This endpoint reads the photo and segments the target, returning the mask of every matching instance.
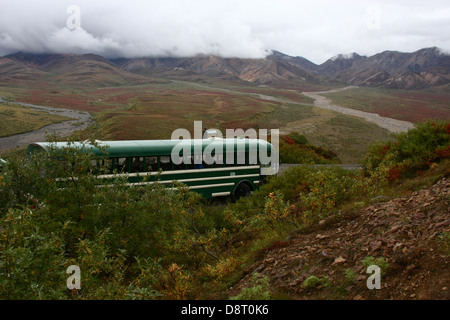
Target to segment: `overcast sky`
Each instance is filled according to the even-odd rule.
[[[0,56],[20,51],[39,53],[94,53],[109,57],[172,56],[192,56],[198,54],[213,54],[225,57],[262,58],[272,49],[294,56],[302,56],[318,64],[336,55],[354,52],[368,56],[387,50],[410,52],[426,47],[436,46],[450,53],[450,0],[385,0],[317,0],[313,1],[287,0],[131,0],[124,1],[106,0],[0,0]]]

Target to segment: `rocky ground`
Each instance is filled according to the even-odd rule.
[[[308,230],[304,230],[285,241],[276,243],[262,254],[261,258],[249,268],[247,274],[237,285],[230,289],[229,294],[234,296],[245,286],[251,286],[250,279],[254,273],[268,277],[272,294],[295,299],[384,299],[406,300],[417,299],[450,299],[450,261],[449,257],[450,227],[450,177],[445,177],[432,186],[413,193],[406,197],[375,204],[343,214],[339,213],[332,215]],[[367,282],[375,283],[369,278],[372,274],[367,272],[367,265],[363,261],[371,256],[381,267],[380,289],[368,289]],[[317,286],[305,287],[304,280],[312,276],[325,280]]]

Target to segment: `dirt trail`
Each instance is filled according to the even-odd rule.
[[[335,111],[345,114],[354,116],[362,118],[368,121],[376,124],[381,127],[386,129],[393,133],[404,132],[414,127],[412,123],[395,119],[383,117],[379,115],[374,113],[370,113],[354,109],[345,108],[337,105],[333,105],[330,99],[327,98],[321,95],[323,94],[343,91],[354,88],[356,88],[351,86],[343,88],[326,91],[316,92],[302,92],[302,94],[313,99],[314,99],[314,104],[316,107]]]
[[[92,123],[91,115],[87,112],[80,111],[62,108],[57,108],[30,104],[26,103],[5,101],[0,96],[0,102],[19,105],[31,108],[32,110],[43,111],[52,114],[68,117],[74,119],[48,125],[34,131],[14,135],[0,138],[0,151],[6,150],[38,141],[45,141],[47,133],[54,133],[62,137],[68,136],[74,132],[85,128]]]

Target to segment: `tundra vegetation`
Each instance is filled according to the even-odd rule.
[[[99,186],[96,174],[105,169],[91,166],[92,155],[70,146],[62,152],[54,150],[27,158],[18,156],[10,158],[0,174],[0,299],[206,299],[229,298],[225,291],[241,277],[246,268],[265,250],[279,243],[294,231],[313,226],[334,212],[368,203],[376,196],[395,196],[403,182],[430,168],[448,163],[450,155],[450,123],[443,121],[429,121],[417,124],[410,132],[395,135],[395,139],[373,145],[364,158],[365,171],[349,171],[338,168],[316,168],[307,165],[293,167],[283,175],[271,177],[257,192],[234,203],[222,201],[207,201],[181,185],[174,191],[157,183],[136,187],[127,187],[125,178],[117,178],[106,186]],[[255,297],[272,298],[268,290],[267,279],[254,277],[253,287],[233,298]],[[68,276],[66,269],[72,265],[79,266],[81,273],[81,289],[68,289],[66,283]],[[326,279],[310,279],[302,285],[309,288],[327,284]],[[296,134],[289,138],[305,145],[306,140]],[[448,238],[441,238],[442,246],[448,243]],[[353,281],[354,275],[348,274],[349,281]]]

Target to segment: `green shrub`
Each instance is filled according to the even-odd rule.
[[[15,159],[10,161],[2,173],[0,196],[0,296],[9,299],[70,298],[93,299],[133,299],[156,297],[159,293],[153,288],[161,278],[156,275],[157,267],[150,262],[157,260],[162,270],[173,264],[197,266],[217,258],[213,247],[223,236],[222,230],[216,228],[226,220],[218,214],[215,220],[205,216],[200,206],[201,196],[180,185],[174,191],[157,183],[139,187],[128,187],[124,178],[108,181],[108,186],[99,186],[99,181],[95,174],[103,171],[102,167],[93,169],[91,163],[93,156],[69,145],[66,149],[37,154],[27,159]],[[78,265],[82,273],[82,289],[76,292],[67,290],[66,281],[68,276],[65,272],[69,265]]]
[[[58,299],[65,298],[66,284],[66,277],[65,270],[69,265],[65,253],[64,235],[67,226],[53,222],[48,215],[42,215],[40,211],[35,211],[29,208],[11,208],[1,216],[0,227],[0,298],[5,299]]]
[[[267,276],[260,276],[258,273],[254,273],[251,278],[249,287],[244,287],[239,294],[230,298],[230,300],[270,300],[271,296],[269,288],[269,282]]]
[[[378,168],[386,157],[392,156],[392,163],[389,169],[388,180],[393,181],[402,177],[410,177],[415,175],[418,171],[427,169],[433,164],[450,157],[450,121],[425,121],[427,122],[418,123],[415,128],[403,133],[395,134],[395,140],[371,145],[363,160],[363,165],[371,170]]]
[[[349,268],[345,270],[345,284],[347,285],[354,284],[356,281],[357,277],[357,273],[352,269]]]
[[[303,287],[306,288],[311,288],[325,287],[329,286],[329,278],[330,277],[326,276],[320,278],[316,276],[310,276],[304,280],[302,284]]]
[[[321,147],[317,147],[310,145],[305,137],[297,133],[290,133],[289,135],[281,136],[279,142],[279,150],[281,162],[285,163],[312,164],[325,164],[340,163],[340,161],[336,154],[329,150],[327,150]]]
[[[288,138],[289,137],[297,143],[297,144],[304,145],[308,144],[308,142],[307,138],[303,135],[300,134],[296,132],[291,132],[293,133],[288,134]]]
[[[381,273],[384,274],[389,270],[390,266],[390,265],[386,260],[384,257],[375,258],[371,256],[368,256],[361,261],[362,265],[367,268],[368,267],[372,265],[376,265],[377,266],[381,269]]]
[[[450,232],[443,232],[437,237],[437,241],[441,250],[448,256],[449,254],[450,256]]]

